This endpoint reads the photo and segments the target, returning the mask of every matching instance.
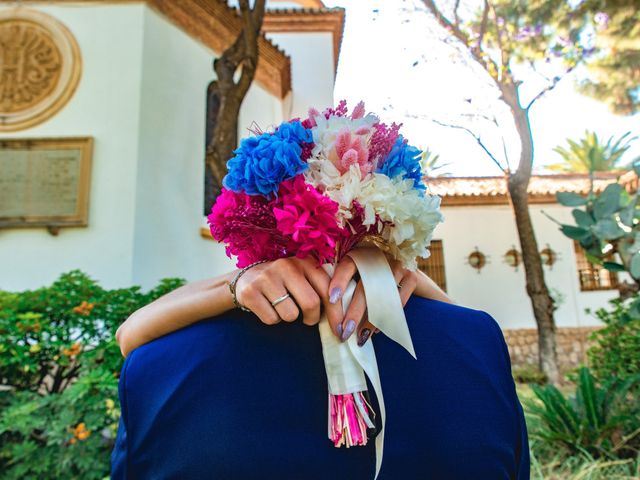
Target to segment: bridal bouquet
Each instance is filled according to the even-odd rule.
[[[237,257],[237,266],[241,268],[254,262],[291,256],[316,258],[319,265],[334,265],[345,255],[352,255],[356,247],[366,243],[400,261],[407,269],[416,270],[418,257],[429,257],[428,249],[435,226],[441,221],[440,198],[427,193],[420,162],[422,153],[399,134],[400,125],[383,123],[373,114],[367,113],[361,101],[350,114],[343,100],[338,106],[321,112],[311,108],[307,119],[284,122],[272,132],[256,132],[255,136],[244,139],[228,163],[228,173],[223,182],[224,186],[208,217],[212,237],[225,244],[227,255]],[[367,388],[362,369],[370,376],[378,374],[372,349],[364,359],[362,352],[338,341],[333,334],[323,335],[323,321],[320,326],[330,390],[329,403],[329,436],[336,446],[366,445],[366,428],[374,426],[362,393]],[[402,315],[404,326],[391,325],[388,331],[402,331],[390,337],[404,337],[404,347],[413,352],[399,298],[394,306]],[[384,325],[376,324],[371,314],[373,310],[369,294],[376,286],[368,288],[363,273],[367,268],[356,261],[365,287],[371,322],[385,334]],[[345,363],[358,365],[354,381],[342,382],[335,377],[345,377]]]

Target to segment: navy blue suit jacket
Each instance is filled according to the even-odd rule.
[[[128,356],[123,367],[119,387],[122,415],[112,459],[112,479],[207,479],[242,480],[256,479],[307,480],[341,478],[371,480],[374,474],[375,452],[373,440],[366,447],[335,448],[327,437],[327,385],[318,330],[298,322],[266,326],[250,314],[236,311],[192,325],[136,349]],[[405,309],[418,361],[382,334],[373,337],[388,414],[384,456],[380,480],[414,479],[473,480],[529,479],[529,456],[526,427],[511,375],[507,348],[498,325],[488,314],[458,306],[413,297]],[[375,410],[378,405],[370,388]]]

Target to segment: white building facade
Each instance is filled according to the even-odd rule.
[[[0,228],[0,289],[14,291],[48,285],[62,273],[78,267],[107,288],[141,285],[146,290],[165,277],[181,277],[191,281],[216,275],[234,268],[221,246],[211,240],[203,213],[206,98],[207,86],[214,78],[212,62],[237,36],[239,20],[223,0],[174,0],[65,2],[59,1],[14,3],[0,0],[0,29],[6,20],[32,11],[37,21],[63,24],[76,41],[79,50],[80,80],[65,104],[42,120],[22,128],[9,128],[0,121],[0,140],[44,138],[92,137],[93,145],[87,224],[50,233],[46,228]],[[433,268],[449,293],[459,303],[491,313],[505,330],[535,332],[535,321],[526,292],[523,267],[513,268],[502,258],[509,249],[520,250],[513,215],[504,190],[504,179],[431,179],[431,191],[442,196],[445,221],[436,232],[440,254]],[[260,47],[262,54],[256,78],[243,105],[239,121],[239,134],[243,138],[254,121],[263,131],[289,118],[304,116],[309,106],[325,107],[334,103],[333,89],[344,20],[343,9],[325,9],[319,0],[303,0],[296,2],[269,1]],[[544,269],[547,283],[560,298],[556,321],[559,327],[581,332],[599,323],[584,310],[600,308],[616,295],[615,288],[583,290],[574,245],[542,211],[562,222],[570,222],[570,210],[555,203],[554,192],[565,190],[586,192],[585,178],[558,177],[533,180],[531,214],[540,248],[550,248],[556,260]],[[479,270],[469,264],[469,254],[481,252],[487,263]],[[533,354],[535,339],[529,334],[527,355]]]
[[[44,228],[0,228],[0,289],[12,291],[48,285],[62,273],[78,267],[109,289],[137,284],[149,289],[163,277],[181,277],[191,280],[215,275],[234,267],[221,248],[202,236],[203,217],[206,98],[207,86],[215,77],[211,63],[239,33],[239,18],[222,0],[151,0],[135,2],[76,2],[56,1],[19,3],[0,1],[0,28],[9,29],[27,19],[46,28],[60,24],[70,32],[78,47],[81,72],[78,85],[65,105],[48,118],[26,128],[0,128],[0,140],[81,137],[93,137],[93,149],[87,226],[60,229],[54,236]],[[303,8],[295,3],[269,2],[263,27],[268,37],[260,40],[261,57],[255,79],[242,106],[239,122],[239,137],[247,136],[252,123],[265,130],[292,117],[305,115],[309,105],[327,106],[333,104],[333,88],[344,19],[344,9]]]

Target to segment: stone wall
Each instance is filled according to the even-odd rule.
[[[578,328],[558,328],[556,333],[558,358],[561,370],[565,371],[575,367],[586,360],[586,351],[589,347],[588,336],[599,327],[582,327]],[[508,346],[513,367],[538,366],[538,335],[536,329],[504,329],[503,333]]]

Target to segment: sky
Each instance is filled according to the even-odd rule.
[[[422,3],[416,0],[324,0],[327,7],[339,6],[346,8],[346,21],[335,88],[335,100],[346,99],[351,107],[363,99],[368,110],[377,113],[383,121],[404,123],[401,131],[410,142],[423,149],[427,148],[440,155],[443,162],[451,164],[445,170],[457,176],[501,175],[499,168],[482,150],[470,134],[459,129],[440,126],[436,122],[466,126],[475,131],[503,165],[505,149],[512,169],[516,167],[519,154],[518,138],[508,109],[498,98],[498,93],[481,70],[460,62],[453,48],[442,43],[437,28],[426,12],[412,8]],[[601,138],[616,137],[628,131],[640,136],[640,115],[625,118],[611,114],[603,103],[579,94],[574,90],[574,78],[566,77],[557,86],[534,104],[530,111],[535,149],[534,166],[539,172],[544,164],[557,163],[561,158],[552,148],[566,143],[567,138],[579,139],[586,129],[594,130]],[[521,89],[523,103],[534,97],[545,85],[543,78],[529,72]],[[640,139],[628,153],[627,160],[640,155]],[[478,114],[496,118],[498,125],[479,119]]]

